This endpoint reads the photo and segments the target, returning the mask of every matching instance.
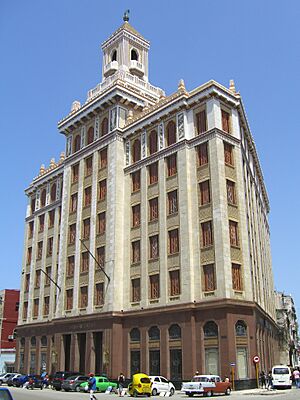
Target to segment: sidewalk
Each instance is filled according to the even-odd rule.
[[[241,390],[232,391],[231,394],[232,395],[236,395],[236,394],[240,395],[244,394],[245,395],[252,395],[250,394],[257,395],[267,395],[265,396],[272,395],[279,395],[284,394],[284,390],[271,389],[271,390],[266,389],[262,388],[253,388],[255,389]]]

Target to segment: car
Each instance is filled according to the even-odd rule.
[[[0,388],[0,400],[13,400],[13,398],[8,388]]]
[[[128,392],[130,396],[136,397],[139,395],[145,395],[149,397],[151,396],[151,390],[152,384],[150,379],[149,376],[143,373],[137,373],[132,376],[132,381],[128,386]]]
[[[152,388],[152,393],[151,391],[152,396],[154,396],[162,392],[169,392],[171,396],[174,395],[175,391],[175,386],[169,381],[164,377],[160,376],[149,376],[150,379],[152,383],[151,390]]]
[[[62,382],[62,390],[67,391],[74,391],[79,392],[80,390],[80,385],[85,382],[87,382],[89,378],[88,376],[78,375],[74,375],[69,377]]]
[[[191,397],[195,394],[203,394],[203,396],[211,397],[214,394],[218,393],[222,393],[226,395],[231,395],[231,383],[228,381],[222,381],[219,375],[195,375],[190,382],[183,382],[182,385],[181,391],[190,397]]]
[[[110,382],[107,377],[101,376],[95,376],[96,382],[96,391],[100,392],[104,392],[110,387],[114,390],[116,391],[117,389],[117,384],[113,382]],[[87,391],[88,389],[88,382],[83,382],[85,383],[81,383],[80,387],[80,391]]]
[[[58,371],[53,375],[52,384],[52,389],[57,390],[61,390],[62,384],[64,380],[71,376],[77,375],[81,375],[80,372],[72,371]]]
[[[33,385],[29,387],[31,388],[36,388],[43,389],[43,381],[41,377],[37,375],[21,375],[13,380],[13,385],[17,387],[23,387],[32,377],[33,381]]]
[[[22,375],[20,374],[15,374],[7,380],[7,385],[10,386],[14,386],[14,380]]]
[[[7,383],[7,381],[9,378],[14,376],[15,375],[17,374],[15,373],[8,373],[4,374],[1,378],[0,376],[0,385],[4,384],[2,383]]]
[[[292,385],[292,373],[290,368],[286,365],[276,365],[272,367],[272,384],[273,388],[286,388],[291,389]]]

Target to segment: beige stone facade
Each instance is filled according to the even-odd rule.
[[[148,42],[126,22],[103,44],[103,80],[97,87],[89,91],[86,103],[73,102],[71,113],[57,124],[60,132],[66,136],[66,157],[47,169],[43,169],[26,190],[29,201],[26,222],[21,299],[18,334],[18,361],[20,369],[36,371],[72,370],[105,372],[114,379],[121,369],[129,377],[135,370],[164,375],[174,380],[189,379],[195,370],[230,375],[230,363],[236,363],[235,378],[241,381],[255,378],[252,356],[260,355],[263,369],[268,369],[276,361],[277,333],[268,219],[269,203],[258,158],[241,99],[231,82],[230,90],[212,80],[188,93],[182,80],[176,93],[166,97],[163,91],[148,82]]]

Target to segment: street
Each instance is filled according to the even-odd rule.
[[[14,400],[55,400],[67,399],[89,400],[89,395],[84,393],[64,392],[59,392],[49,389],[41,390],[37,389],[33,390],[29,390],[17,388],[10,388],[10,390]],[[254,399],[264,400],[268,399],[272,400],[275,398],[279,400],[295,400],[300,398],[300,389],[293,389],[289,390],[280,390],[268,391],[264,389],[257,389],[233,392],[229,398],[233,400],[237,400],[241,399],[246,400]],[[102,400],[117,399],[117,394],[110,394],[98,393],[96,395],[97,399]],[[188,397],[177,391],[171,400],[176,400],[189,399]],[[215,398],[225,398],[224,395],[215,396]],[[202,396],[194,396],[195,399],[202,399]],[[155,396],[157,399],[159,396]]]

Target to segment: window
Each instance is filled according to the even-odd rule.
[[[85,159],[85,176],[88,176],[92,174],[93,164],[93,157],[91,156]]]
[[[93,142],[94,140],[94,129],[95,128],[91,127],[88,129],[87,136],[87,145]]]
[[[230,220],[229,223],[229,229],[230,245],[238,247],[239,246],[238,233],[238,223]]]
[[[149,237],[149,244],[150,248],[149,257],[151,259],[157,259],[159,256],[159,237],[158,235],[154,235],[154,236]]]
[[[222,130],[228,133],[230,133],[230,114],[227,112],[223,110],[221,110],[222,122]]]
[[[178,207],[177,194],[177,190],[173,190],[175,191],[170,192],[167,194],[168,200],[168,215],[170,215],[178,212]]]
[[[158,204],[158,197],[149,200],[149,221],[157,220],[158,218],[159,213]]]
[[[137,139],[133,142],[132,151],[132,161],[135,162],[139,161],[141,158],[141,144],[139,139]]]
[[[141,369],[140,354],[140,350],[131,350],[130,353],[130,374],[132,375],[138,373]]]
[[[209,321],[203,326],[204,336],[205,338],[218,337],[218,328],[217,324],[213,321]]]
[[[238,320],[235,326],[235,332],[236,336],[240,337],[244,337],[247,336],[247,326],[244,321]]]
[[[140,261],[140,240],[139,240],[132,242],[132,263],[139,263]]]
[[[200,192],[200,205],[205,205],[210,203],[210,187],[209,180],[205,180],[207,181],[202,182],[199,184]]]
[[[88,287],[86,286],[84,286],[80,288],[80,308],[86,308],[88,304]]]
[[[131,296],[131,301],[134,302],[139,302],[141,299],[140,281],[140,278],[136,278],[138,279],[132,279],[131,282],[131,289],[132,287]]]
[[[72,183],[78,182],[79,176],[79,164],[77,164],[72,166]]]
[[[100,265],[102,269],[103,268],[105,267],[105,246],[102,246],[97,248],[97,261],[99,265]]]
[[[73,289],[68,289],[70,290],[66,290],[66,310],[71,310],[73,307]]]
[[[216,289],[215,278],[214,264],[210,264],[208,265],[204,265],[203,268],[203,279],[204,277],[203,284],[203,290],[207,292],[209,291],[213,291]]]
[[[170,326],[168,332],[169,330],[169,339],[173,340],[176,339],[180,339],[181,337],[181,329],[179,325],[178,324],[174,324]]]
[[[53,203],[56,199],[56,196],[57,186],[55,182],[51,187],[50,194],[51,203],[52,201]]]
[[[75,257],[74,256],[70,256],[68,257],[67,268],[67,277],[72,277],[74,274],[75,261]]]
[[[90,186],[86,188],[85,187],[84,194],[84,205],[85,207],[90,205],[91,203],[91,186]]]
[[[44,230],[44,215],[45,214],[39,216],[39,232],[43,232]]]
[[[227,194],[227,200],[229,204],[237,205],[236,204],[235,185],[235,182],[228,180],[226,180]]]
[[[98,214],[98,233],[101,235],[105,233],[106,227],[106,213],[104,212]]]
[[[75,192],[72,196],[71,194],[70,210],[71,214],[72,213],[77,211],[78,198],[78,194],[76,193]]]
[[[156,326],[152,326],[148,331],[149,340],[157,341],[160,340],[160,331],[158,327]]]
[[[150,155],[156,153],[158,149],[157,142],[158,142],[157,137],[157,132],[154,130],[152,130],[149,135],[149,153]]]
[[[99,152],[100,162],[100,168],[106,168],[107,166],[107,148],[105,148]]]
[[[43,242],[41,241],[42,242],[38,242],[37,255],[37,260],[40,260],[42,257],[43,246]]]
[[[44,305],[43,314],[44,316],[48,316],[49,314],[49,308],[50,298],[51,297],[48,296],[44,297]]]
[[[24,287],[25,292],[28,292],[29,291],[30,279],[30,274],[28,274],[30,273],[26,274],[25,279],[25,289]]]
[[[149,175],[149,183],[150,185],[158,182],[158,164],[157,162],[152,164],[148,166]]]
[[[94,302],[95,306],[102,306],[104,303],[104,283],[100,282],[102,283],[97,283],[95,286],[95,297]]]
[[[179,240],[178,229],[173,229],[175,230],[171,230],[168,232],[169,242],[169,254],[174,254],[179,252]]]
[[[55,210],[52,210],[48,212],[48,227],[51,228],[54,226],[55,218]]]
[[[89,253],[87,252],[83,252],[81,256],[81,267],[80,272],[83,273],[88,272],[89,268]]]
[[[80,135],[77,135],[74,140],[74,152],[76,152],[80,150],[81,144],[81,139]]]
[[[196,114],[197,132],[198,135],[205,132],[207,129],[206,114],[206,110],[203,110]]]
[[[212,245],[213,243],[212,229],[212,225],[211,221],[209,221],[201,224],[202,234],[202,247],[207,247]]]
[[[31,262],[32,256],[32,247],[29,247],[27,251],[27,264],[28,266]]]
[[[101,123],[101,136],[103,136],[107,134],[108,132],[108,118],[107,117],[103,118],[103,119]]]
[[[197,147],[197,152],[198,166],[202,166],[208,164],[208,149],[207,142],[205,142]]]
[[[176,296],[180,295],[180,277],[179,270],[169,271],[170,285],[170,296]]]
[[[99,182],[99,201],[102,200],[104,200],[106,198],[107,188],[106,179],[105,179]]]
[[[28,227],[28,238],[32,238],[33,236],[34,225],[34,221],[30,221],[32,222],[29,222]]]
[[[242,291],[243,289],[241,271],[241,265],[232,263],[232,284],[233,290]]]
[[[43,189],[41,193],[41,196],[40,201],[41,207],[44,207],[46,204],[46,189]]]
[[[76,224],[73,224],[69,226],[69,244],[74,244],[76,239]]]
[[[36,202],[35,198],[31,198],[31,213],[34,213],[35,212],[35,208]]]
[[[51,281],[50,282],[51,274],[51,266],[47,266],[49,267],[46,267],[45,283],[45,286],[49,286]]]
[[[234,166],[233,151],[233,146],[227,143],[224,143],[224,154],[225,164],[232,166]]]
[[[140,211],[140,204],[136,204],[138,205],[132,206],[132,227],[139,227],[140,225],[140,216],[141,218]]]
[[[24,302],[23,307],[23,316],[22,314],[23,319],[27,319],[28,309],[28,302]]]
[[[167,157],[167,176],[169,177],[177,174],[177,154],[170,155],[172,156]]]
[[[39,307],[39,299],[34,299],[33,312],[33,317],[36,318],[38,317]]]
[[[137,328],[133,328],[130,332],[130,341],[133,342],[140,342],[140,330]]]
[[[83,220],[83,239],[89,239],[90,235],[90,218],[88,218]]]
[[[138,54],[136,50],[134,49],[132,49],[131,52],[131,60],[136,60],[137,62],[138,58]]]
[[[167,125],[167,145],[169,146],[175,143],[176,143],[176,123],[175,125],[174,121],[170,121]]]
[[[150,299],[155,299],[159,298],[160,294],[159,289],[159,276],[157,273],[156,275],[152,275],[149,277],[150,281]]]
[[[51,238],[48,238],[47,247],[47,256],[51,256],[53,251],[53,237],[49,237]]]
[[[132,184],[132,192],[136,192],[136,191],[140,190],[140,171],[137,171],[131,174]]]

